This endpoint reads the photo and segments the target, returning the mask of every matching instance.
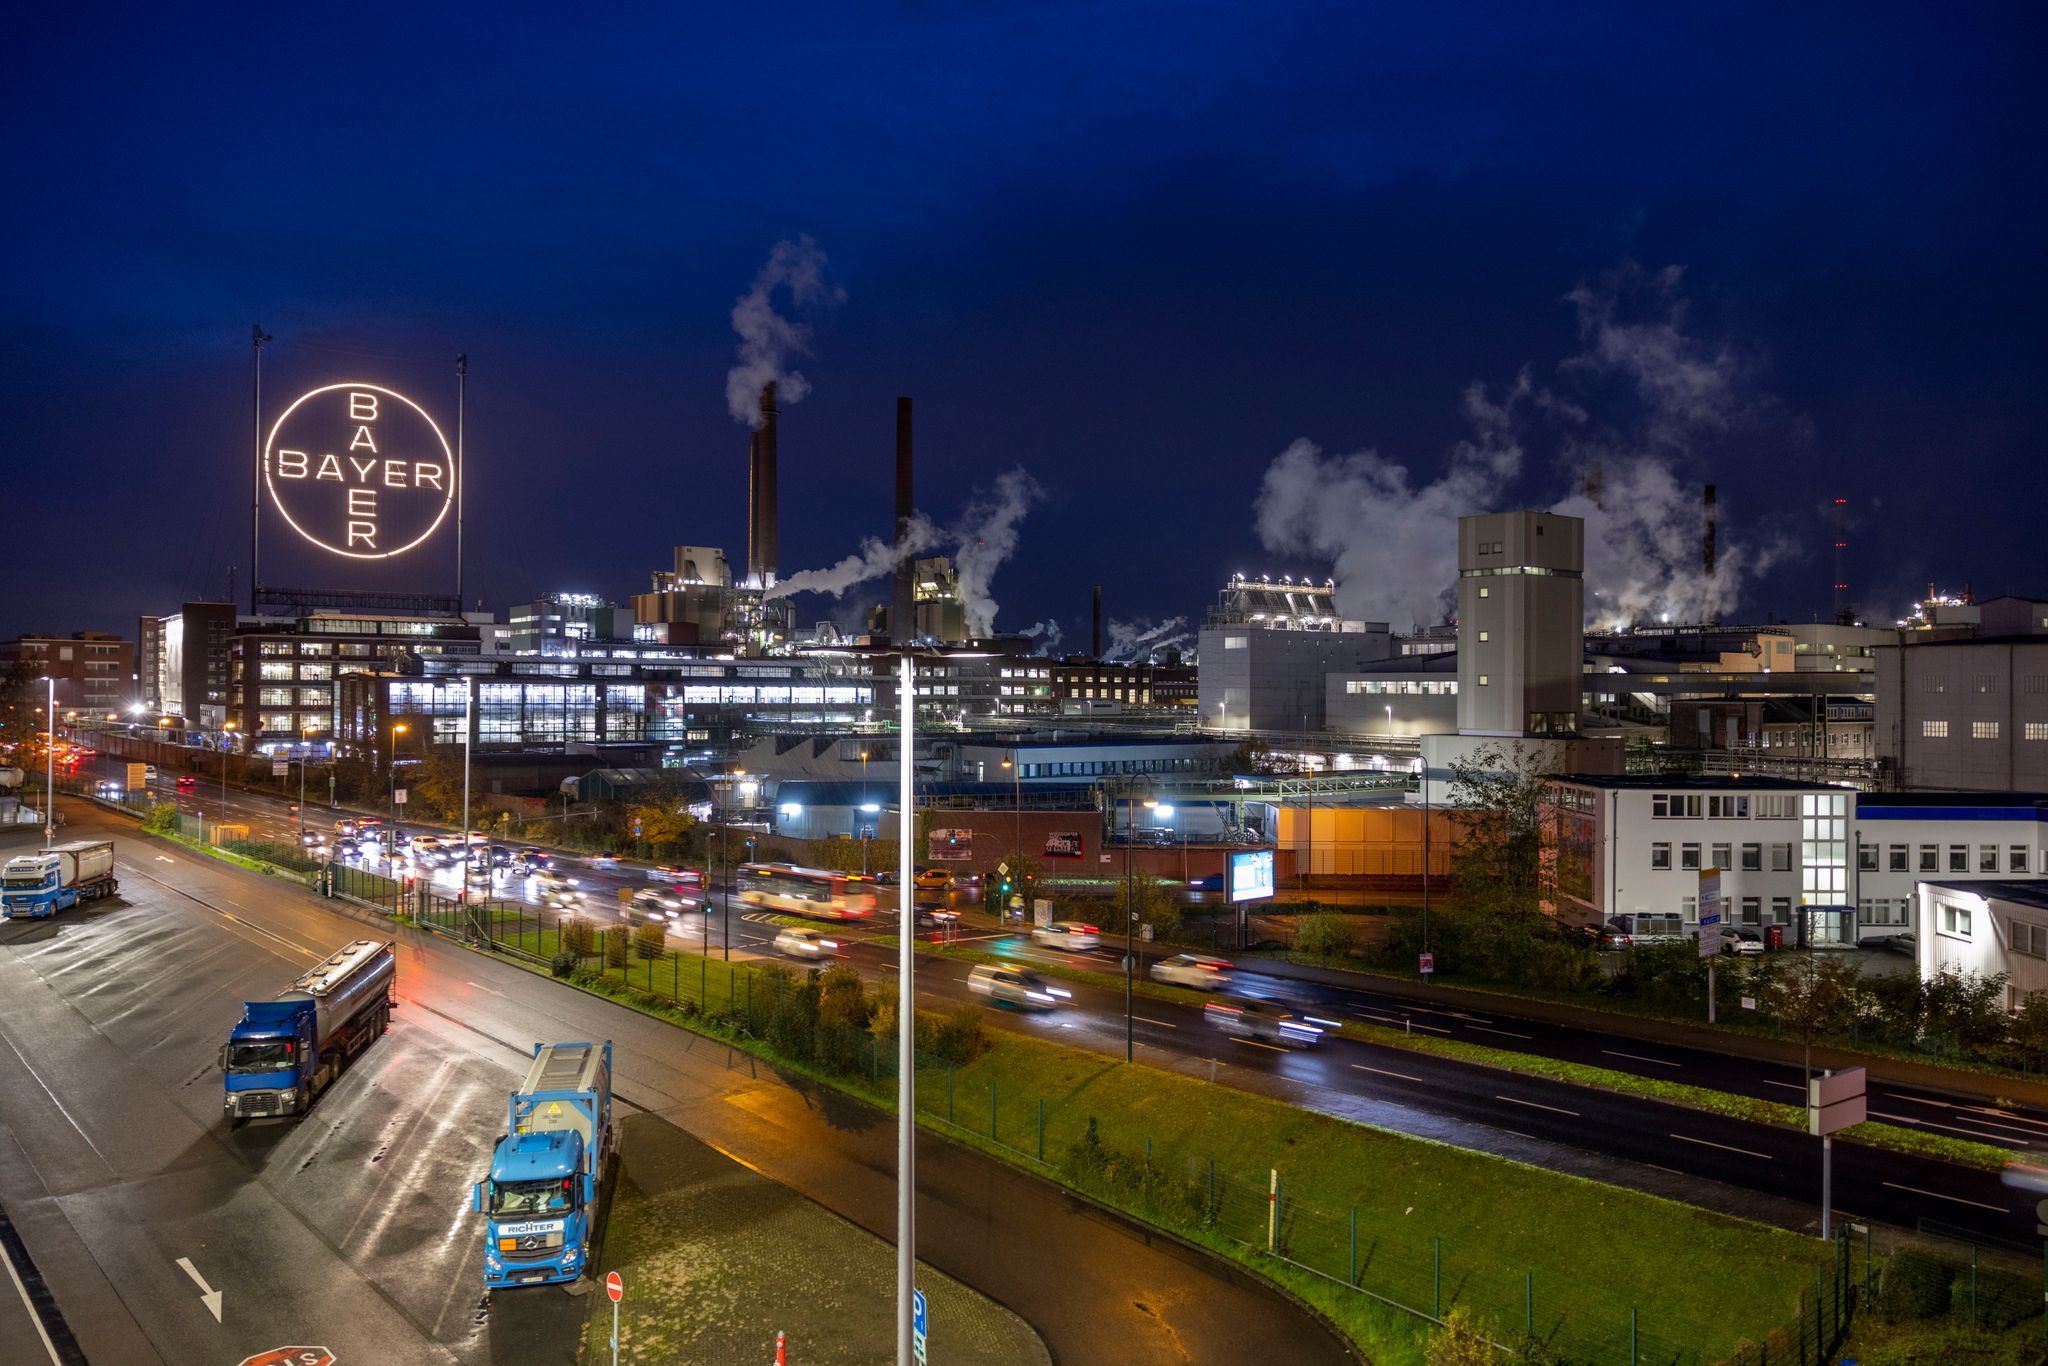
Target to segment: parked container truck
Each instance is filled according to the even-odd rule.
[[[232,1120],[303,1113],[350,1060],[384,1032],[395,1004],[395,954],[390,942],[366,939],[353,942],[301,976],[274,1000],[247,1003],[219,1058],[224,1077],[224,1112]]]
[[[509,1132],[500,1137],[494,1149],[488,1178],[473,1187],[473,1208],[487,1214],[485,1272],[486,1290],[521,1285],[570,1282],[585,1274],[590,1263],[593,1227],[611,1156],[611,1042],[537,1044],[526,1078],[510,1098]]]
[[[11,857],[0,871],[0,919],[43,918],[81,902],[117,893],[112,840],[80,840],[54,845],[39,852]]]

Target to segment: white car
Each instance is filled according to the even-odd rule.
[[[1227,960],[1199,954],[1180,954],[1153,964],[1148,973],[1155,981],[1206,991],[1220,991],[1229,987],[1233,979],[1232,964]]]
[[[640,918],[652,921],[679,922],[685,912],[696,909],[694,903],[672,892],[654,888],[646,888],[638,891],[623,904],[623,914],[629,919]]]
[[[1100,946],[1100,933],[1098,927],[1075,921],[1054,921],[1045,926],[1035,927],[1032,932],[1034,942],[1054,947],[1080,951],[1093,951]]]
[[[534,875],[533,882],[536,889],[542,896],[564,900],[579,896],[575,880],[551,869],[543,869]]]
[[[983,964],[973,969],[967,982],[970,992],[990,997],[994,1003],[1024,1009],[1051,1010],[1062,1000],[1071,999],[1071,991],[1053,985],[1030,968]]]
[[[808,959],[821,959],[836,956],[840,946],[837,941],[816,930],[784,928],[774,937],[773,946],[777,951],[792,957]]]

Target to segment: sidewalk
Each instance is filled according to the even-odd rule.
[[[1438,985],[1346,969],[1319,967],[1255,955],[1260,971],[1276,977],[1387,995],[1416,1002],[1739,1057],[1799,1066],[1805,1051],[1797,1041],[1712,1026],[1636,1015],[1488,990]],[[2048,1081],[2002,1076],[1818,1044],[1810,1054],[1815,1068],[1865,1067],[1871,1077],[1982,1100],[2012,1099],[2048,1106]]]

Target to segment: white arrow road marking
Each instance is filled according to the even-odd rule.
[[[201,1299],[217,1322],[221,1322],[223,1293],[212,1289],[188,1258],[180,1257],[176,1263],[198,1286],[202,1292]]]
[[[154,857],[159,861],[168,862],[174,862],[170,857],[159,854]]]

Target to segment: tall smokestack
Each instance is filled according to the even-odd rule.
[[[1092,619],[1091,658],[1099,661],[1102,655],[1103,643],[1102,589],[1100,584],[1093,586],[1092,599]]]
[[[757,582],[760,559],[761,528],[759,432],[749,432],[747,485],[746,582],[751,583]]]
[[[898,643],[911,641],[915,633],[914,567],[908,551],[914,508],[912,414],[912,398],[900,395],[896,402],[896,428],[895,545],[898,559],[895,571],[889,626],[891,638]]]
[[[1831,516],[1834,538],[1834,619],[1840,624],[1852,624],[1853,610],[1847,599],[1848,585],[1846,574],[1846,541],[1847,502],[1846,498],[1835,498],[1832,505]]]
[[[1713,624],[1717,615],[1716,591],[1714,585],[1717,557],[1717,490],[1715,484],[1706,484],[1703,490],[1703,566],[1705,581],[1703,596],[1702,624]]]
[[[763,423],[757,435],[756,494],[758,532],[749,569],[763,587],[772,586],[776,580],[777,556],[777,435],[776,385],[772,381],[762,388],[760,406]]]

